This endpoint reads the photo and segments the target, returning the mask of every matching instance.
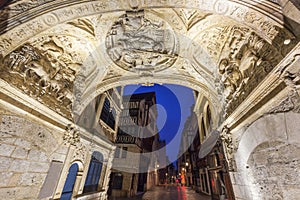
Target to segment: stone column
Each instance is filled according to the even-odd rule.
[[[104,172],[102,188],[102,189],[106,190],[104,191],[105,195],[105,199],[107,199],[107,193],[109,185],[111,171],[113,159],[114,159],[114,150],[116,149],[114,149],[109,153],[108,160],[107,159],[106,164],[105,169],[102,170],[106,170],[102,172]]]
[[[233,155],[236,150],[236,148],[233,143],[232,134],[227,126],[224,126],[224,127],[220,136],[222,141],[222,144],[225,156],[227,163],[228,171],[231,172],[236,171],[236,166],[234,158],[234,155]]]

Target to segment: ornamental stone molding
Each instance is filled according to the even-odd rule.
[[[300,82],[300,69],[296,69],[294,70],[298,70],[293,73],[289,70],[285,71],[282,75],[282,78],[287,86],[289,90],[289,92],[285,99],[282,100],[278,105],[271,109],[268,113],[271,114],[285,112],[293,111],[294,112],[300,113],[300,94],[299,96],[300,90],[300,86],[299,88]]]
[[[79,129],[73,125],[71,124],[70,124],[66,127],[63,137],[63,141],[64,139],[65,144],[69,144],[75,146],[77,146],[78,143],[80,143],[80,138]]]
[[[276,49],[256,34],[245,27],[235,27],[229,28],[228,39],[223,47],[223,53],[220,57],[218,69],[221,76],[221,81],[224,85],[224,96],[227,101],[225,111],[227,116],[231,114],[235,109],[267,75],[280,61],[284,57]]]
[[[235,151],[236,153],[237,147],[237,146],[235,142],[233,142],[232,134],[227,126],[224,126],[224,127],[220,135],[221,140],[223,143],[223,148],[224,146],[226,160],[228,164],[228,170],[232,172],[232,171],[236,171],[236,166],[234,156]]]
[[[82,143],[81,142],[77,142],[76,145],[75,150],[73,155],[73,159],[72,162],[77,161],[81,161],[83,163],[85,162],[88,151],[87,147]]]

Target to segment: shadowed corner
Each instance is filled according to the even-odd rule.
[[[283,36],[283,43],[286,47],[287,45],[287,50],[285,52],[281,52],[284,54],[290,51],[292,47],[300,41],[300,16],[299,12],[300,8],[300,1],[296,0],[292,0],[287,2],[282,0],[282,4],[281,2],[283,16],[284,26],[289,30],[291,34],[287,34]],[[275,41],[280,40],[281,35],[277,35],[277,38],[275,38]]]
[[[5,33],[8,25],[8,20],[10,9],[8,5],[12,0],[1,0],[0,3],[0,34],[1,34]],[[1,59],[1,54],[0,57]]]

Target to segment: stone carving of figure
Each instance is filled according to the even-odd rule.
[[[228,59],[223,59],[220,61],[219,68],[219,73],[222,75],[221,80],[223,82],[225,89],[225,97],[226,95],[227,99],[231,99],[233,94],[237,89],[239,86],[240,85],[242,76],[238,66],[237,67],[236,63],[230,63]]]
[[[235,31],[233,35],[233,38],[231,44],[231,53],[230,58],[237,63],[239,70],[241,73],[241,78],[243,79],[242,83],[247,83],[248,79],[251,77],[254,72],[255,68],[257,65],[259,58],[258,53],[264,44],[255,33],[251,33],[248,37],[245,37],[242,32],[236,31]]]

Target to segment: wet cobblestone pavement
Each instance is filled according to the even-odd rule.
[[[211,197],[203,194],[197,193],[195,191],[188,187],[180,186],[158,186],[160,187],[156,187],[151,190],[147,191],[145,194],[137,196],[138,197],[128,198],[113,198],[110,200],[211,200]]]

